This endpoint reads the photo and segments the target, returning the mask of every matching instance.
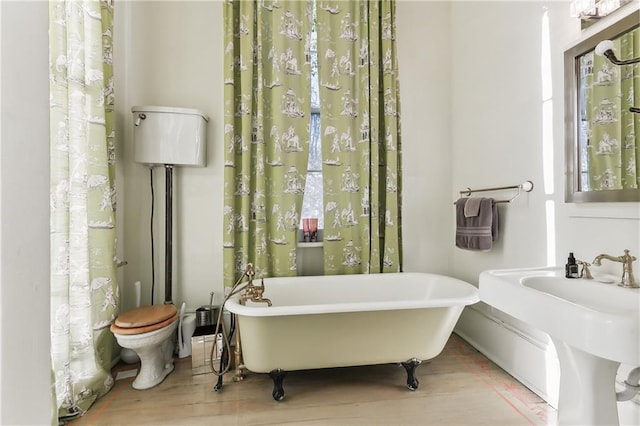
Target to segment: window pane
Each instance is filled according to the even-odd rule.
[[[318,71],[317,56],[317,51],[311,51],[311,101],[310,105],[312,110],[320,110],[319,87]]]
[[[309,149],[308,170],[321,172],[322,168],[322,160],[320,138],[320,134],[321,130],[320,125],[320,113],[312,113],[310,120],[310,142]]]
[[[312,28],[311,33],[310,44],[311,66],[311,108],[319,110],[320,106],[319,93],[318,64],[317,53],[317,33],[316,29],[317,19],[315,15],[316,11],[315,3],[314,5],[313,10]]]
[[[319,229],[324,229],[323,214],[323,207],[322,203],[323,197],[322,172],[308,172],[307,177],[303,204],[301,218],[318,218],[318,225]],[[300,222],[302,228],[302,219]]]
[[[323,199],[322,166],[320,115],[320,106],[317,49],[317,35],[316,28],[317,20],[315,14],[316,8],[314,2],[313,13],[312,28],[310,44],[311,76],[311,106],[312,112],[309,123],[310,133],[308,168],[302,209],[301,218],[318,218],[318,225],[319,229],[323,229],[324,225],[323,216]],[[302,229],[302,220],[300,220],[300,226]]]

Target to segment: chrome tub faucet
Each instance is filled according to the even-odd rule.
[[[624,249],[624,255],[620,256],[613,256],[606,254],[601,254],[595,257],[592,264],[596,266],[600,266],[603,259],[609,260],[615,262],[619,262],[623,264],[623,271],[621,281],[619,284],[620,286],[630,288],[640,288],[640,285],[637,284],[633,275],[632,262],[638,258],[629,254],[629,249]]]

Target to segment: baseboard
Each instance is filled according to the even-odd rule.
[[[539,340],[514,326],[503,319],[492,316],[473,307],[466,307],[454,331],[461,337],[493,362],[515,378],[555,408],[557,407],[560,372],[556,353],[553,345]]]

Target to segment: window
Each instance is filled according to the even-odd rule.
[[[308,167],[306,183],[302,209],[301,218],[318,218],[318,229],[324,229],[323,216],[323,195],[322,172],[321,124],[318,70],[316,20],[314,15],[313,20],[310,45],[311,77],[311,98],[310,137]],[[302,228],[302,219],[299,224]],[[313,9],[315,14],[315,6]]]

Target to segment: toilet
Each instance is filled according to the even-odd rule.
[[[140,359],[140,370],[132,385],[134,389],[142,390],[151,388],[162,382],[166,376],[172,372],[174,368],[173,359],[175,335],[178,324],[178,313],[176,307],[172,304],[146,306],[129,311],[119,316],[110,328],[120,346],[135,351]]]
[[[172,200],[172,176],[174,166],[206,167],[206,125],[209,117],[200,110],[175,107],[153,106],[134,106],[131,110],[133,117],[134,161],[149,167],[163,167],[165,171],[165,200]],[[172,220],[172,202],[167,202],[165,208],[165,304],[146,306],[137,308],[120,315],[111,326],[111,330],[120,346],[134,351],[140,359],[140,370],[132,385],[134,389],[149,389],[161,383],[174,369],[173,358],[179,314],[172,302],[172,244],[171,224]]]

